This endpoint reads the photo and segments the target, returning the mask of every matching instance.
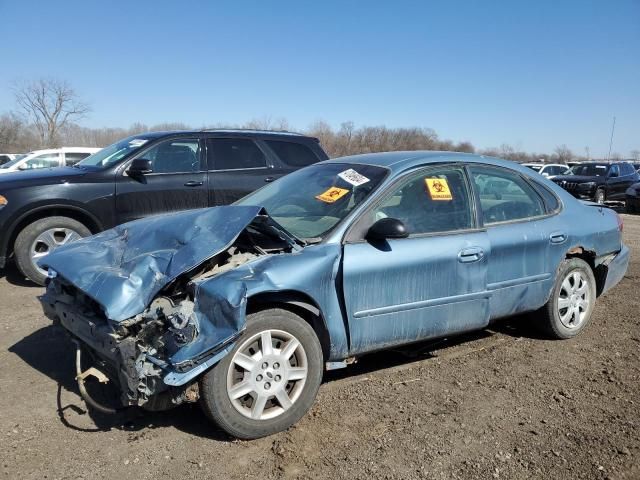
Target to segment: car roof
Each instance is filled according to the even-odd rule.
[[[164,131],[144,132],[132,137],[156,138],[173,135],[191,135],[203,133],[226,135],[230,134],[236,137],[244,137],[253,138],[257,137],[274,138],[281,138],[310,139],[318,141],[316,137],[309,136],[296,132],[253,129],[235,129],[216,128],[212,129],[190,130],[170,130]]]
[[[341,157],[328,160],[320,163],[352,163],[374,165],[388,168],[394,173],[402,171],[410,168],[432,163],[455,162],[459,162],[480,163],[509,168],[518,170],[527,168],[515,162],[482,155],[457,152],[441,151],[398,151],[394,152],[372,153]]]

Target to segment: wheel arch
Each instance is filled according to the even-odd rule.
[[[283,291],[275,291],[257,293],[248,297],[246,311],[249,314],[271,308],[282,308],[288,310],[304,319],[313,328],[317,335],[321,345],[325,362],[329,358],[331,346],[329,332],[324,315],[318,304],[308,294],[294,290],[285,290]]]
[[[606,280],[607,268],[603,264],[597,265],[596,261],[597,256],[595,251],[583,247],[579,245],[573,247],[568,250],[565,256],[565,259],[578,258],[586,262],[590,267],[596,281],[596,297],[600,296],[604,288]]]
[[[95,216],[84,209],[73,205],[65,204],[57,204],[38,207],[30,210],[22,214],[11,224],[6,237],[6,244],[2,246],[2,250],[7,257],[13,253],[13,247],[17,236],[25,227],[34,222],[41,219],[54,216],[62,216],[71,218],[83,224],[94,234],[103,230],[103,225]]]

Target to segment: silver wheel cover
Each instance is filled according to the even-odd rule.
[[[556,302],[556,307],[561,322],[566,328],[573,329],[579,327],[586,319],[590,305],[590,296],[591,294],[588,283],[588,278],[585,273],[579,270],[573,270],[567,274],[561,285]]]
[[[256,420],[268,420],[283,414],[299,399],[307,379],[308,367],[307,355],[300,341],[289,333],[281,330],[264,330],[244,340],[232,358],[227,374],[227,393],[233,407],[244,416]]]

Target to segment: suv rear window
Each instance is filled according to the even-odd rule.
[[[207,147],[209,168],[216,170],[228,170],[254,168],[266,168],[266,157],[256,144],[251,139],[232,138],[211,138],[207,140]]]
[[[302,144],[293,142],[270,140],[266,140],[265,142],[277,155],[286,165],[297,167],[307,166],[315,163],[320,160],[310,148]]]

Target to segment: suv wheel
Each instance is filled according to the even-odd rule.
[[[319,341],[312,327],[306,321],[289,311],[275,308],[251,314],[247,319],[247,327],[231,352],[201,378],[201,403],[206,415],[230,435],[243,439],[254,439],[282,431],[294,424],[307,412],[314,402],[323,375],[323,355]]]
[[[605,193],[604,189],[600,188],[598,188],[595,193],[594,200],[596,203],[603,204],[605,203]]]
[[[92,234],[87,227],[81,223],[69,217],[55,216],[37,220],[26,227],[18,234],[14,246],[14,250],[17,266],[25,276],[37,284],[44,285],[47,277],[47,271],[36,262],[60,246],[90,235]]]

